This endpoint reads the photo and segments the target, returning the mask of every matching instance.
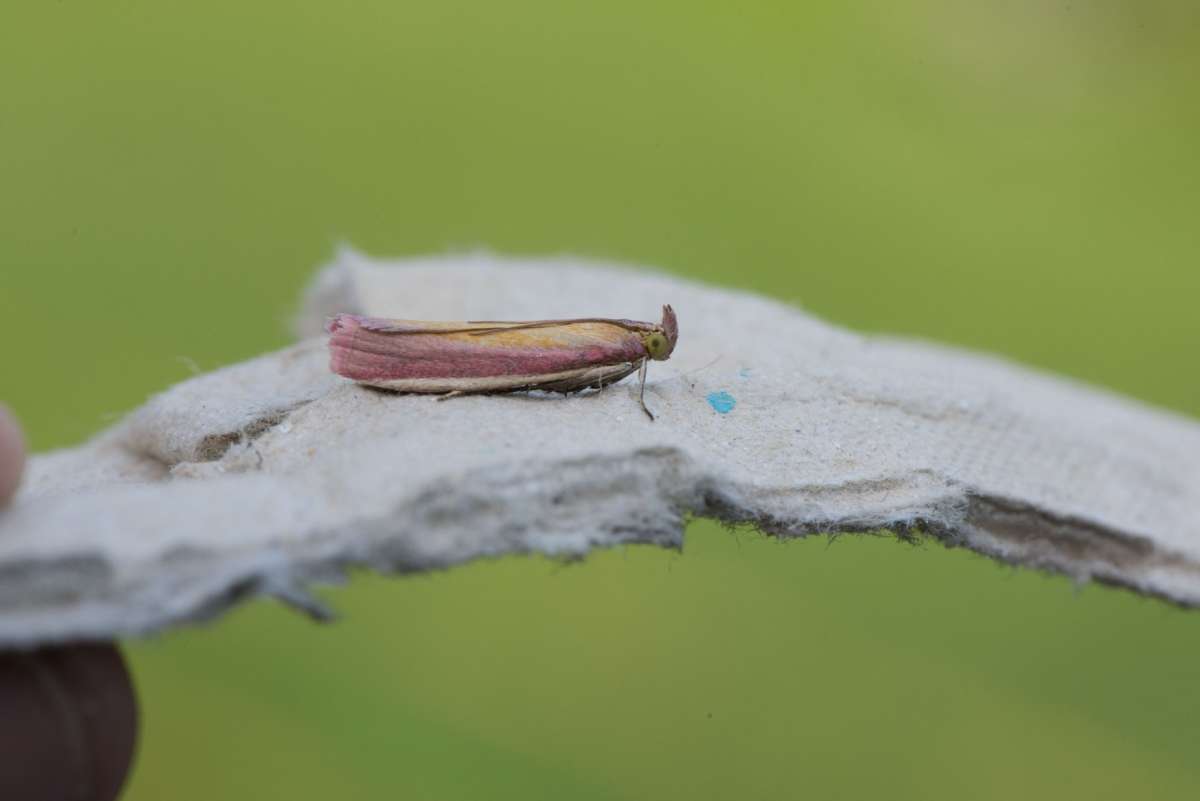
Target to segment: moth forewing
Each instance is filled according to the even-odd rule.
[[[360,381],[360,383],[397,392],[419,394],[498,394],[523,391],[538,390],[568,394],[590,388],[603,388],[622,379],[638,369],[638,364],[623,364],[574,370],[542,375],[515,374],[499,376],[456,378],[396,379],[384,381]]]
[[[678,336],[674,312],[667,305],[660,325],[624,319],[600,318],[504,322],[489,321],[433,322],[372,318],[346,314],[335,315],[328,323],[331,371],[362,384],[401,392],[443,394],[503,393],[535,389],[566,393],[608,386],[639,370],[642,378],[639,396],[644,411],[653,419],[643,400],[647,360],[669,358]]]
[[[626,363],[581,369],[576,375],[567,378],[550,380],[528,388],[567,394],[591,388],[602,389],[623,379],[638,369],[638,364]]]

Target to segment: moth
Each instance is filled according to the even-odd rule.
[[[331,371],[364,385],[401,392],[437,394],[445,398],[468,394],[508,393],[531,390],[571,393],[591,388],[602,389],[638,371],[641,381],[639,403],[651,420],[655,419],[643,400],[648,360],[668,360],[678,340],[677,318],[670,305],[664,306],[660,324],[623,319],[589,318],[506,322],[498,321],[432,322],[377,318],[341,313],[328,320]]]

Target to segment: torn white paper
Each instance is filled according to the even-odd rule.
[[[778,302],[655,274],[561,259],[531,260],[454,256],[383,263],[347,251],[316,277],[298,323],[303,340],[294,347],[186,381],[151,400],[123,422],[79,448],[36,457],[15,506],[0,514],[0,645],[28,646],[55,640],[133,635],[211,616],[250,594],[268,593],[318,615],[305,586],[338,577],[350,564],[401,572],[437,569],[482,556],[534,552],[569,556],[629,541],[678,546],[686,515],[750,522],[776,535],[880,529],[918,530],[1003,560],[1127,587],[1187,605],[1200,605],[1200,425],[1195,421],[981,355],[925,344],[862,336],[837,329]],[[646,396],[659,420],[648,422],[636,402],[636,381],[574,396],[532,394],[462,397],[445,402],[361,388],[329,374],[321,324],[334,311],[420,319],[503,319],[602,316],[655,320],[665,302],[680,314],[680,342],[670,362],[652,364]]]

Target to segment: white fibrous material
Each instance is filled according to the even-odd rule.
[[[185,381],[161,394],[114,427],[78,448],[36,456],[15,505],[0,513],[0,646],[31,646],[51,641],[141,634],[212,616],[243,598],[265,592],[318,616],[324,613],[305,590],[356,565],[394,573],[445,568],[477,557],[530,552],[570,556],[625,542],[680,546],[687,517],[750,523],[778,536],[885,529],[924,534],[1010,562],[1122,586],[1187,605],[1200,605],[1200,426],[1193,420],[980,354],[840,330],[779,302],[644,271],[560,259],[528,260],[474,254],[379,263],[347,250],[319,274],[306,295],[296,346]],[[636,380],[571,396],[537,393],[435,399],[363,388],[331,374],[321,325],[334,312],[433,320],[611,317],[656,320],[664,303],[672,303],[681,321],[679,345],[670,361],[651,363],[645,401],[658,418],[650,422],[638,407]]]

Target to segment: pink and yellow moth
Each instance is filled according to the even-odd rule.
[[[668,304],[659,324],[621,319],[593,318],[504,322],[491,321],[433,322],[386,319],[339,313],[328,321],[331,371],[361,384],[399,392],[439,394],[444,398],[467,394],[507,393],[537,389],[568,394],[590,388],[603,389],[638,370],[641,380],[640,403],[651,420],[655,419],[643,401],[647,362],[670,357],[678,338],[677,318]]]

